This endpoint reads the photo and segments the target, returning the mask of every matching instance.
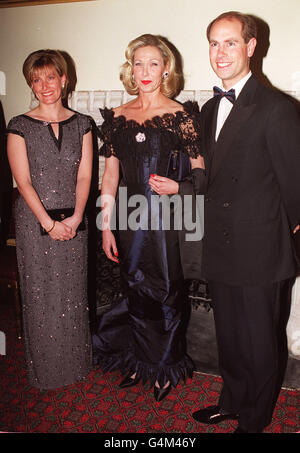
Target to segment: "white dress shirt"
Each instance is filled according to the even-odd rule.
[[[233,105],[226,97],[222,97],[219,103],[218,113],[217,118],[217,123],[215,139],[217,141],[220,132],[233,106]],[[230,88],[235,89],[236,100],[239,95],[242,89],[252,74],[251,70],[247,75],[240,80],[232,87]]]

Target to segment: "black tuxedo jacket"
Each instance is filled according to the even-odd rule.
[[[255,77],[251,76],[238,97],[216,141],[215,136],[218,101],[216,97],[211,99],[202,107],[200,119],[202,135],[202,152],[204,156],[206,169],[204,222],[205,226],[203,245],[203,264],[202,273],[207,279],[234,285],[261,285],[283,280],[296,274],[296,260],[293,247],[292,230],[300,221],[300,121],[293,104],[283,95],[267,88],[260,84]],[[199,193],[203,183],[201,171],[193,170],[194,189]],[[188,181],[180,185],[180,194],[189,193],[190,189]]]

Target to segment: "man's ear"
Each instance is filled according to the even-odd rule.
[[[253,56],[256,46],[257,42],[256,38],[251,38],[247,44],[248,52],[248,56],[249,58]]]

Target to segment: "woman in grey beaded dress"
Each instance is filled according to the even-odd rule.
[[[92,165],[92,141],[91,124],[88,117],[71,111],[63,106],[62,99],[66,94],[67,74],[66,62],[57,50],[40,50],[29,55],[23,64],[23,74],[40,104],[28,113],[13,117],[8,126],[8,156],[13,175],[20,193],[15,205],[17,255],[22,301],[24,334],[29,383],[41,389],[57,388],[73,383],[86,377],[91,367],[91,351],[87,293],[87,228],[84,212],[90,188]],[[57,211],[68,215],[56,221]]]

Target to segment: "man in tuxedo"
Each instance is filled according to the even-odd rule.
[[[218,405],[196,411],[192,416],[199,422],[211,424],[227,419],[238,419],[237,433],[260,432],[270,423],[273,411],[284,376],[283,367],[287,360],[286,334],[281,336],[288,317],[288,295],[296,270],[296,260],[293,244],[293,234],[299,228],[300,212],[300,122],[294,106],[284,95],[262,86],[250,71],[250,59],[256,48],[256,26],[252,18],[237,12],[229,12],[221,15],[210,24],[207,30],[211,66],[222,82],[222,90],[215,87],[215,96],[202,107],[200,122],[203,136],[202,149],[205,162],[205,231],[203,243],[203,274],[208,280],[213,306],[219,355],[219,364],[223,385]],[[203,172],[195,168],[192,172],[195,187],[199,189]],[[188,192],[188,180],[180,184],[179,192],[183,195]]]

